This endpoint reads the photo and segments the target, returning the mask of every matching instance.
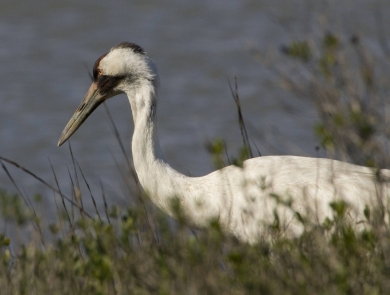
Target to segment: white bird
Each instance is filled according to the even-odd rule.
[[[62,132],[58,145],[62,145],[81,125],[90,114],[105,100],[121,93],[127,94],[131,107],[134,124],[134,133],[132,139],[132,150],[134,166],[141,184],[153,203],[159,207],[162,211],[175,218],[176,212],[172,207],[172,199],[178,200],[190,226],[201,228],[207,227],[212,219],[218,218],[223,232],[228,235],[232,235],[245,242],[255,243],[268,234],[271,225],[277,221],[282,232],[296,236],[302,232],[303,227],[298,216],[311,216],[313,222],[323,222],[327,217],[332,218],[331,202],[342,199],[348,206],[347,219],[355,226],[364,225],[367,220],[363,213],[366,206],[375,207],[380,203],[387,209],[387,198],[389,186],[390,170],[380,170],[380,182],[376,170],[334,160],[292,156],[267,156],[249,159],[244,162],[243,167],[229,166],[201,177],[188,177],[173,169],[166,161],[159,144],[156,115],[158,96],[159,78],[155,64],[141,47],[132,43],[124,42],[114,47],[96,61],[93,70],[93,82],[82,102]]]

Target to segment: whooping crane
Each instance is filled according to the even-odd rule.
[[[366,205],[373,206],[380,200],[387,209],[388,180],[390,176],[390,170],[380,170],[382,182],[377,180],[373,169],[334,160],[292,156],[269,156],[254,158],[245,161],[243,167],[229,166],[201,177],[188,177],[173,169],[166,161],[159,145],[156,116],[158,97],[159,78],[155,64],[141,47],[132,43],[124,42],[114,47],[96,61],[93,70],[93,82],[80,105],[64,129],[57,145],[62,145],[82,124],[93,111],[105,100],[121,93],[126,93],[130,102],[134,124],[134,133],[132,139],[132,150],[134,166],[141,184],[153,203],[170,216],[175,217],[171,199],[176,197],[191,227],[202,228],[207,227],[212,218],[218,218],[224,234],[232,235],[245,242],[254,243],[267,233],[268,225],[274,223],[277,212],[280,225],[286,234],[297,235],[302,232],[302,225],[297,218],[296,211],[303,216],[315,212],[311,215],[318,223],[333,215],[329,205],[332,201],[340,199],[349,204],[348,217],[352,224],[362,224],[365,220],[363,212]],[[287,206],[278,198],[291,200],[291,206]]]

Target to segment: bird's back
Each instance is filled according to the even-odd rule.
[[[198,195],[197,199],[204,208],[198,211],[206,216],[216,215],[227,232],[231,232],[241,239],[252,241],[258,240],[258,236],[266,234],[269,226],[278,226],[281,231],[295,235],[302,233],[303,225],[297,218],[297,212],[303,217],[310,217],[311,222],[323,222],[326,217],[332,219],[333,213],[330,203],[340,200],[344,201],[347,205],[346,215],[352,224],[361,225],[366,221],[363,213],[365,206],[374,207],[386,200],[390,170],[381,170],[381,182],[377,177],[374,169],[328,159],[312,158],[289,156],[269,156],[246,160],[242,168],[234,166],[229,166],[202,177],[193,178],[199,190],[193,192]]]

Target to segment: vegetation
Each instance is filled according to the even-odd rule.
[[[333,210],[333,217],[315,226],[307,226],[301,238],[285,238],[275,223],[269,225],[274,235],[256,245],[243,244],[222,235],[218,222],[211,220],[208,230],[196,232],[185,225],[185,215],[175,223],[152,207],[140,192],[136,204],[129,208],[105,206],[102,213],[97,208],[94,214],[85,211],[80,201],[80,191],[74,181],[73,198],[66,198],[57,187],[52,189],[62,203],[59,207],[57,220],[47,226],[43,226],[42,217],[20,192],[17,196],[0,191],[0,212],[7,225],[14,225],[16,229],[12,238],[0,233],[0,278],[1,294],[259,294],[390,294],[390,231],[388,227],[388,208],[372,212],[366,209],[364,213],[370,226],[360,232],[355,231],[344,219],[348,206],[341,202],[329,204]],[[300,41],[283,47],[282,52],[295,63],[292,71],[304,74],[291,76],[288,72],[279,72],[284,88],[302,97],[310,97],[317,109],[320,119],[314,130],[330,156],[378,168],[390,165],[387,148],[388,132],[383,104],[389,91],[376,76],[383,70],[375,67],[356,35],[346,41],[328,32],[314,46],[310,42]],[[244,146],[234,163],[240,167],[244,159],[252,154],[239,106],[237,87],[232,92],[237,103]],[[209,146],[213,160],[218,168],[226,164],[224,141],[217,141]],[[1,160],[3,168],[7,172],[6,165],[14,163]],[[298,216],[304,226],[308,216]],[[173,203],[174,209],[180,211],[180,205]],[[37,196],[34,203],[39,204],[41,198]]]

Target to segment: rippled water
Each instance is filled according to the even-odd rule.
[[[79,104],[90,84],[87,68],[91,71],[94,61],[111,47],[123,41],[139,43],[157,63],[161,78],[161,87],[158,113],[161,145],[168,161],[181,172],[193,175],[201,175],[212,171],[213,167],[204,142],[220,137],[226,140],[231,154],[235,154],[241,143],[234,104],[227,81],[237,76],[244,115],[248,124],[248,129],[263,155],[276,154],[315,155],[315,147],[318,143],[313,134],[313,126],[317,116],[308,101],[293,97],[280,89],[275,74],[256,59],[253,53],[254,47],[271,65],[282,66],[285,61],[278,52],[279,47],[294,40],[307,38],[328,30],[348,36],[357,32],[373,50],[379,52],[376,30],[377,12],[389,15],[390,5],[384,1],[276,1],[246,0],[242,1],[220,0],[184,2],[179,0],[167,1],[50,1],[37,0],[33,1],[3,1],[0,10],[0,155],[12,159],[53,184],[54,179],[50,166],[50,159],[64,190],[71,191],[67,168],[73,166],[67,145],[57,149],[57,142],[62,130]],[[113,157],[125,168],[123,158],[102,106],[90,117],[71,139],[74,154],[97,193],[100,179],[111,191],[121,191],[120,176]],[[107,104],[129,152],[133,127],[129,104],[125,96],[110,99]],[[35,180],[11,168],[18,185],[29,195],[45,191]],[[4,171],[0,170],[0,188],[15,191]],[[384,18],[385,28],[390,26],[388,18]]]

